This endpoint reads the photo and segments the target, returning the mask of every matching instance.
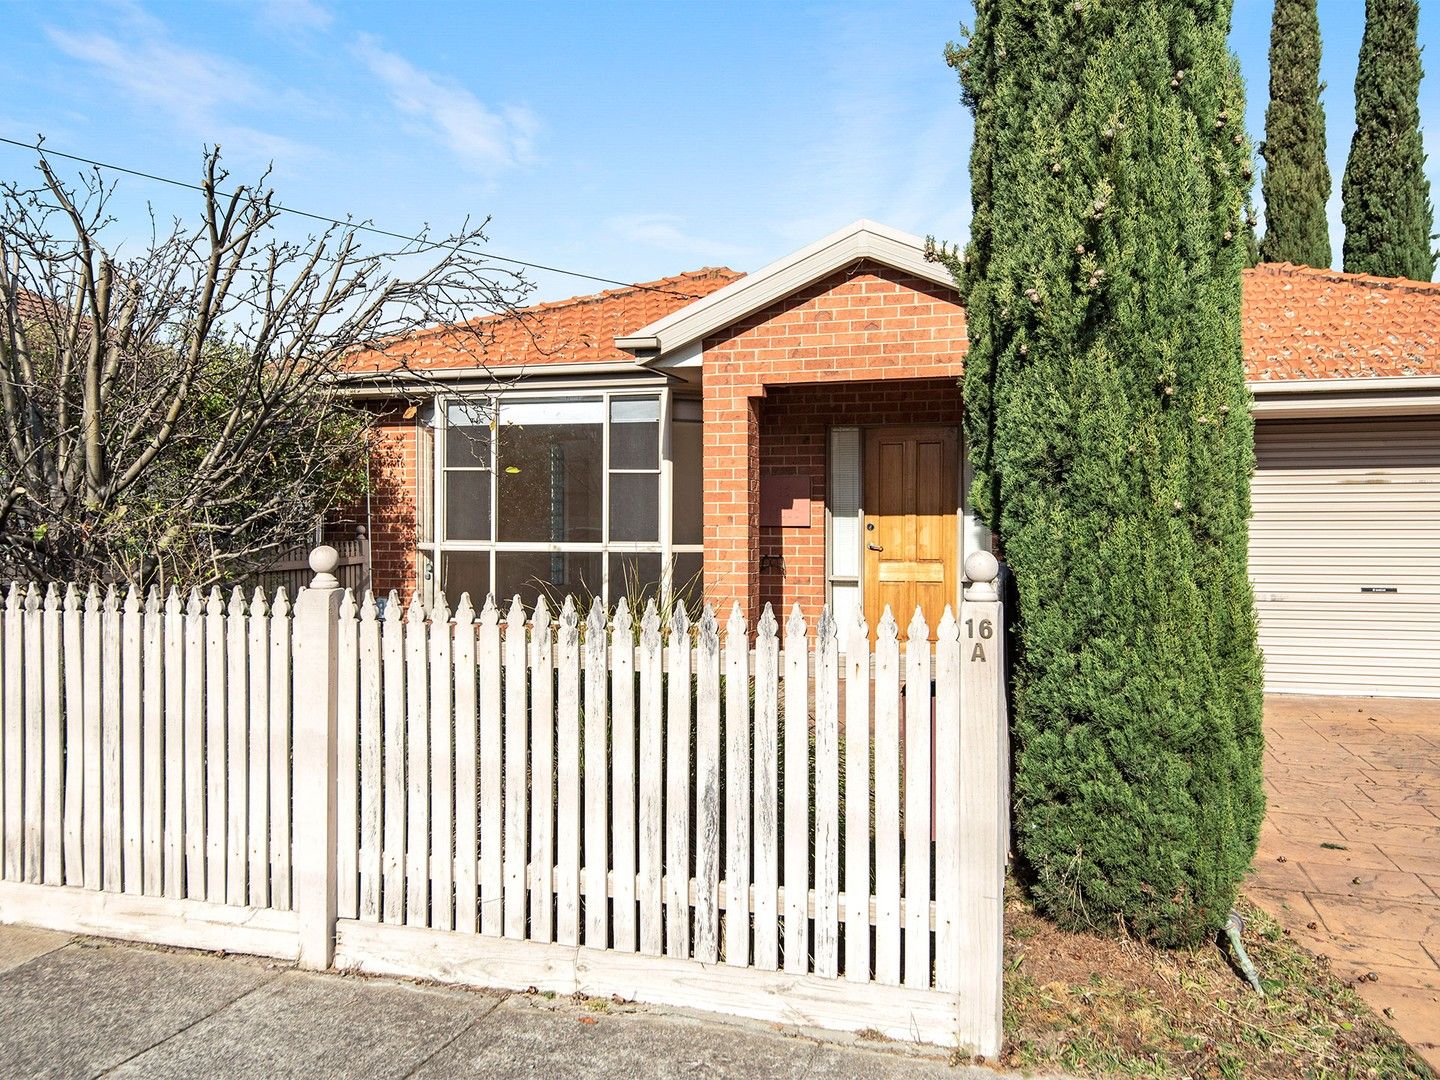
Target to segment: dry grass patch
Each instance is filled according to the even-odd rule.
[[[1023,900],[1011,900],[1007,907],[1005,1046],[1000,1065],[1027,1070],[1057,1070],[1083,1077],[1230,1078],[1250,1080],[1349,1080],[1353,1078],[1435,1080],[1430,1068],[1344,984],[1330,974],[1328,963],[1295,944],[1275,921],[1248,903],[1240,907],[1247,922],[1245,945],[1260,973],[1267,996],[1262,1000],[1249,989],[1217,946],[1164,952],[1130,940],[1064,932],[1037,916]]]

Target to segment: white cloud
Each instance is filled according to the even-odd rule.
[[[464,165],[476,172],[488,176],[531,160],[533,142],[540,126],[531,111],[519,106],[490,107],[462,86],[420,70],[404,58],[381,47],[374,37],[362,36],[353,47],[358,58],[384,86],[394,109],[412,120],[422,132],[448,148]]]
[[[257,21],[270,27],[309,31],[321,31],[329,28],[334,23],[334,13],[317,0],[258,0],[255,11]]]
[[[87,73],[113,85],[125,105],[150,111],[200,142],[222,145],[230,159],[246,162],[293,161],[311,156],[314,151],[292,139],[259,129],[243,117],[277,99],[248,69],[217,54],[185,47],[171,39],[162,24],[134,8],[125,34],[89,31],[78,34],[52,27],[45,32],[59,51],[84,67]]]
[[[63,53],[83,63],[134,98],[157,105],[173,113],[190,116],[204,114],[220,106],[246,101],[257,91],[254,82],[242,68],[214,54],[184,49],[156,35],[124,42],[98,32],[76,34],[53,28],[47,34]]]
[[[744,263],[754,255],[754,249],[748,246],[708,239],[689,231],[683,218],[676,214],[650,212],[618,215],[608,218],[605,223],[605,230],[626,244],[645,246],[668,252],[674,252],[693,260]]]
[[[848,8],[829,24],[819,53],[834,58],[816,96],[822,114],[810,119],[775,181],[777,193],[793,211],[775,225],[776,235],[792,243],[808,242],[861,216],[905,230],[963,242],[969,229],[968,151],[973,126],[968,112],[959,102],[955,77],[933,56],[923,65],[877,21],[886,16],[869,9]],[[934,103],[917,109],[917,101]]]

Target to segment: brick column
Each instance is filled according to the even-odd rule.
[[[706,375],[703,401],[704,571],[706,599],[714,605],[722,620],[734,602],[738,601],[751,621],[758,615],[759,579],[759,531],[758,527],[759,489],[758,386],[742,384],[719,371]]]
[[[387,409],[376,418],[370,431],[371,537],[372,587],[377,597],[394,588],[406,597],[420,587],[418,542],[421,535],[418,518],[421,482],[429,483],[431,478],[420,476],[422,466],[418,445],[420,433],[416,419],[404,417],[402,406]],[[363,503],[356,509],[359,519],[365,521],[365,507]]]

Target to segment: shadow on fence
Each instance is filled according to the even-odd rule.
[[[792,612],[782,628],[767,607],[752,627],[737,608],[722,627],[708,607],[693,625],[681,604],[665,623],[653,601],[642,611],[520,606],[384,603],[339,585],[340,553],[321,547],[292,614],[285,592],[188,597],[11,588],[4,612],[0,742],[4,849],[0,919],[177,944],[295,957],[302,963],[498,986],[600,994],[961,1045],[992,1055],[999,1049],[1006,771],[1001,608],[993,590],[994,562],[975,564],[958,619],[948,609],[932,636],[918,611],[903,632],[889,612],[875,628]]]

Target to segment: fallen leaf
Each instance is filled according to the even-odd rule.
[[[578,1018],[580,1023],[590,1025],[594,1025],[598,1023],[598,1018],[591,1016],[583,1016]]]

